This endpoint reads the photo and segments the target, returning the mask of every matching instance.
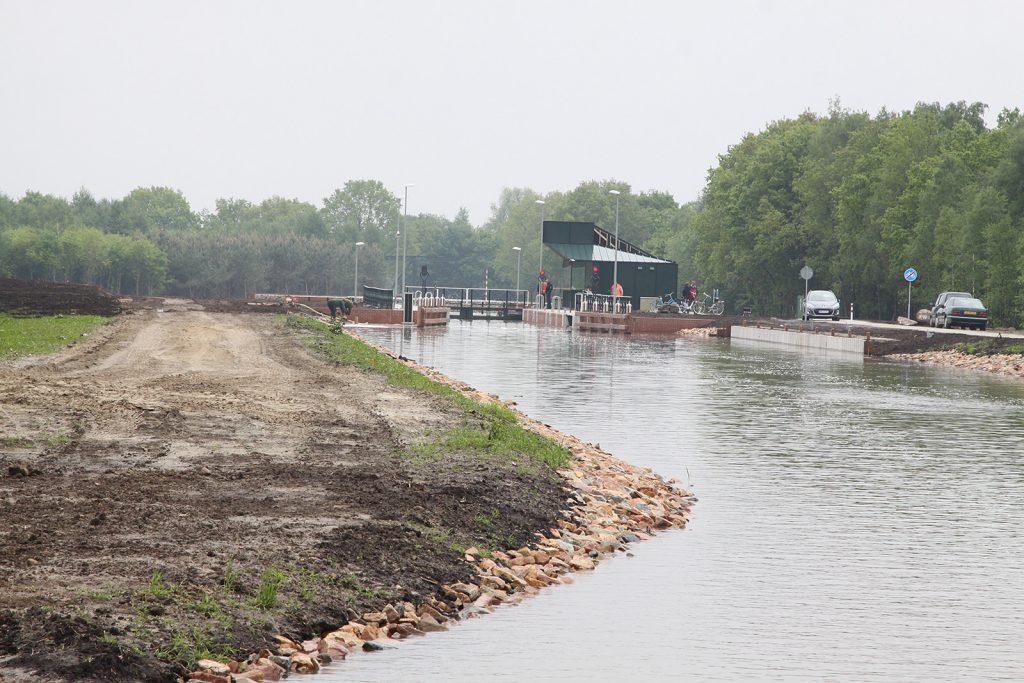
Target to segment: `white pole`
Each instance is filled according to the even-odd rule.
[[[520,275],[521,257],[522,251],[521,247],[512,247],[517,253],[517,269],[516,292],[516,298],[518,303],[518,298],[520,287]]]
[[[398,295],[399,273],[399,252],[401,229],[400,227],[396,232],[396,249],[395,258],[394,281],[394,286],[393,291],[394,295]]]
[[[908,281],[908,299],[907,314],[907,318],[910,319],[911,317],[911,301],[912,281]]]
[[[541,209],[540,239],[539,245],[540,247],[538,258],[538,278],[543,269],[542,263],[543,257],[543,230],[544,218],[545,202],[539,199],[534,202],[540,205]]]
[[[405,188],[403,210],[404,214],[403,226],[405,229],[405,234],[403,238],[402,259],[401,298],[404,308],[404,295],[406,287],[406,265],[407,243],[408,228],[407,223],[408,188],[414,185],[407,184],[403,187]]]
[[[360,241],[356,243],[355,270],[354,284],[354,288],[353,297],[358,297],[358,264],[360,247],[366,243]]]
[[[617,270],[619,246],[618,234],[619,226],[619,196],[620,192],[617,190],[610,190],[609,193],[615,195],[615,246],[613,272],[613,280],[611,293],[613,298],[613,310],[617,300],[617,293],[618,287]]]

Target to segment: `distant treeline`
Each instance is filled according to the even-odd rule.
[[[492,287],[514,287],[521,254],[520,286],[533,289],[538,266],[541,214],[548,219],[591,221],[610,229],[614,227],[615,199],[608,190],[620,190],[620,236],[679,263],[682,280],[697,279],[702,289],[719,288],[731,311],[747,305],[759,313],[792,315],[803,284],[797,275],[804,264],[816,270],[811,288],[832,289],[861,316],[890,318],[907,309],[903,270],[913,265],[921,275],[913,290],[915,310],[943,289],[972,290],[992,308],[996,325],[1022,323],[1024,271],[1024,123],[1018,110],[1002,111],[993,130],[983,123],[984,104],[922,104],[900,115],[883,111],[876,116],[834,108],[825,116],[810,114],[773,123],[760,133],[747,135],[719,159],[699,200],[681,205],[665,192],[633,193],[628,183],[589,180],[571,191],[543,194],[511,187],[501,193],[486,224],[474,228],[463,209],[453,218],[424,214],[408,217],[407,282],[419,285],[421,265],[429,269],[428,285],[482,286],[486,269]],[[83,189],[70,200],[31,192],[16,201],[0,195],[0,275],[97,283],[125,293],[165,293],[202,297],[245,297],[255,291],[347,294],[353,290],[356,242],[365,242],[359,253],[359,283],[390,288],[394,278],[396,237],[402,208],[398,196],[376,180],[353,180],[324,199],[321,205],[275,197],[256,204],[236,199],[217,200],[214,211],[194,213],[180,192],[165,188],[139,188],[120,200],[97,200]],[[559,287],[568,286],[557,256],[548,251],[543,265]]]

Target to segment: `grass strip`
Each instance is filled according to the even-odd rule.
[[[969,355],[978,355],[980,356],[998,354],[1024,354],[1024,343],[1014,343],[999,339],[988,338],[975,341],[958,343],[953,346],[954,349]]]
[[[33,317],[23,317],[0,313],[0,359],[18,356],[51,353],[81,339],[82,335],[90,332],[108,320],[102,316],[84,315],[64,315]]]
[[[285,323],[290,328],[312,332],[307,345],[337,364],[379,374],[385,377],[390,384],[434,395],[482,421],[483,426],[467,425],[444,432],[439,440],[423,445],[418,449],[421,455],[439,454],[447,450],[465,450],[508,459],[525,456],[556,469],[565,467],[573,457],[569,451],[553,441],[523,428],[519,423],[516,413],[499,404],[482,404],[445,385],[435,381],[348,334],[334,333],[323,324],[302,316],[287,316]]]

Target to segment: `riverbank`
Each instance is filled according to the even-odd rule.
[[[591,447],[532,422],[526,437],[524,417],[455,381],[436,382],[444,391],[396,385],[386,370],[329,365],[268,316],[215,314],[185,308],[177,312],[142,311],[106,326],[106,334],[63,355],[25,367],[0,366],[0,394],[4,406],[0,477],[0,539],[8,551],[0,560],[0,674],[8,680],[173,680],[204,658],[245,662],[247,653],[310,647],[308,637],[342,629],[331,641],[347,650],[373,638],[370,615],[385,614],[375,633],[379,639],[431,629],[430,621],[451,620],[526,595],[658,528],[682,525],[692,500],[648,472],[634,471]],[[317,333],[291,330],[317,345],[329,342]],[[412,375],[431,372],[388,359]],[[480,406],[468,410],[446,391]],[[295,652],[296,669],[309,668],[300,652]]]
[[[887,357],[892,360],[923,363],[976,370],[1020,378],[1024,378],[1024,355],[1018,353],[1012,354],[1004,354],[1000,353],[979,355],[970,353],[957,349],[904,354],[892,354]]]

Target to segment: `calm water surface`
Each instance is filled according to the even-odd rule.
[[[524,411],[630,461],[691,485],[700,498],[688,529],[662,535],[578,578],[575,584],[543,591],[540,597],[380,654],[354,656],[318,681],[367,681],[786,680],[1023,680],[1024,663],[1024,383],[976,373],[896,364],[724,341],[593,336],[515,324],[453,321],[447,330],[410,331],[402,342],[404,354],[491,393],[517,400]],[[365,337],[398,349],[398,330],[362,328]]]

